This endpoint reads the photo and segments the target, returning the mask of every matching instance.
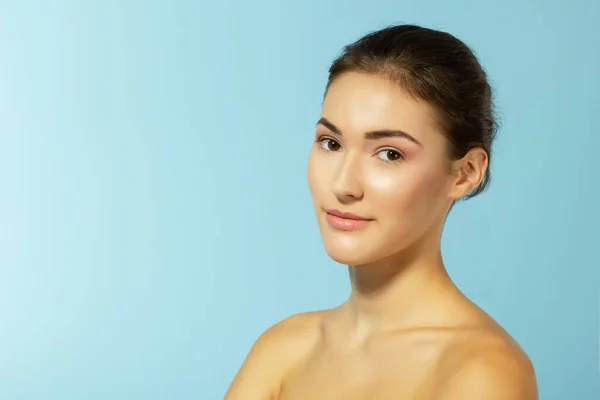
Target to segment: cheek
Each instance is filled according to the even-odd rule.
[[[319,195],[319,192],[322,191],[325,184],[326,178],[324,174],[326,171],[320,156],[316,152],[317,150],[313,149],[310,153],[307,166],[307,176],[309,189],[313,198]]]
[[[370,194],[374,204],[377,208],[388,213],[392,213],[404,219],[418,216],[421,210],[430,209],[432,203],[437,202],[441,193],[442,184],[440,172],[433,170],[429,170],[423,166],[415,165],[411,166],[405,165],[400,165],[397,170],[383,171],[372,171],[365,180],[369,186],[365,191]]]

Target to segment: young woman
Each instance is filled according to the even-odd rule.
[[[352,290],[348,300],[337,308],[294,315],[272,326],[258,339],[226,394],[226,400],[351,400],[355,399],[508,400],[532,400],[538,398],[536,380],[532,364],[522,349],[495,321],[463,295],[447,275],[439,248],[445,219],[456,201],[480,194],[490,182],[489,165],[493,140],[497,129],[493,111],[492,92],[485,73],[472,51],[462,42],[450,34],[413,25],[400,25],[373,32],[347,47],[331,67],[324,100],[308,165],[308,180],[323,241],[329,256],[348,267]]]

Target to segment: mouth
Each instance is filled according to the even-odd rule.
[[[323,211],[325,211],[328,224],[333,228],[337,230],[346,231],[354,231],[362,229],[366,227],[374,219],[362,217],[358,215],[350,213],[343,212],[339,210],[332,209],[328,209]]]

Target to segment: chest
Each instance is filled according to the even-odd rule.
[[[429,399],[436,374],[436,351],[423,349],[417,351],[396,352],[386,353],[378,352],[366,354],[351,354],[347,355],[333,354],[323,351],[315,351],[303,363],[292,370],[284,380],[278,400],[366,400]]]

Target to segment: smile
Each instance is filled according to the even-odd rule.
[[[354,214],[341,212],[342,211],[329,209],[330,210],[325,210],[326,216],[327,221],[331,227],[338,230],[347,231],[353,231],[362,229],[366,227],[374,219],[366,218]]]

